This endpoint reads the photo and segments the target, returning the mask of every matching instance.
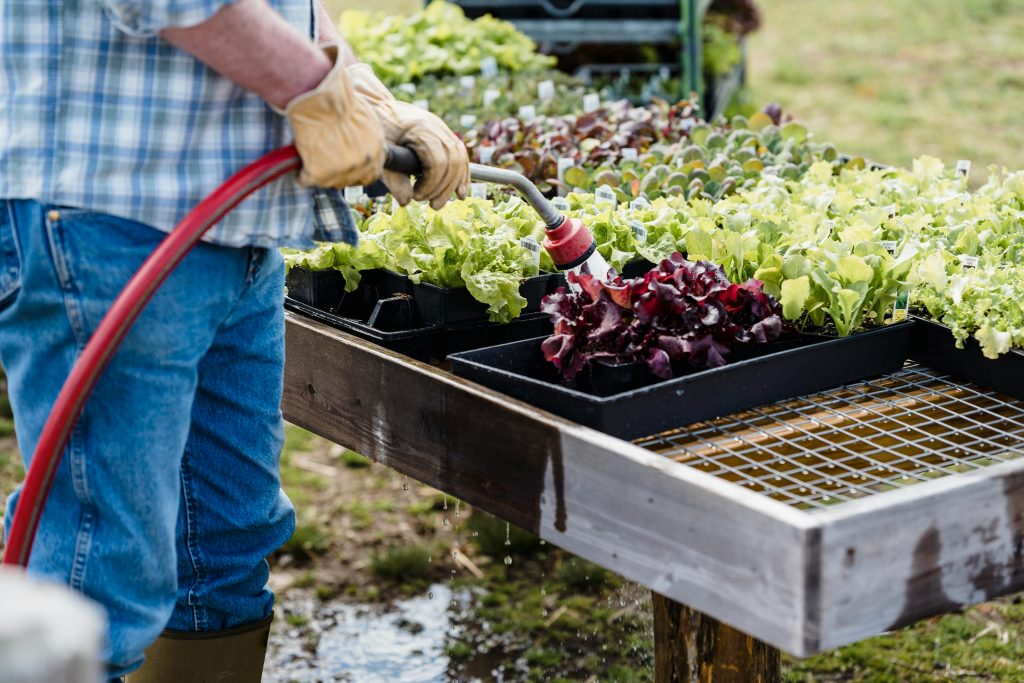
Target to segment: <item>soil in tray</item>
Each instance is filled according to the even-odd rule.
[[[597,394],[592,386],[565,384],[554,366],[544,359],[541,349],[542,337],[450,356],[455,373],[572,420],[623,438],[634,438],[848,383],[898,370],[905,362],[913,323],[906,322],[842,338],[805,335],[793,342],[754,347],[731,356],[731,362],[718,368],[689,372],[673,379],[657,380],[643,376],[639,384],[600,387]]]

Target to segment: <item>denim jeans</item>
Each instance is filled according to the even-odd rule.
[[[30,563],[31,572],[65,582],[105,606],[111,628],[107,656],[111,677],[136,669],[146,648],[164,628],[186,631],[218,630],[265,618],[274,605],[265,558],[292,535],[295,511],[280,488],[278,461],[284,435],[279,404],[283,378],[283,263],[276,250],[227,248],[203,243],[187,256],[144,310],[98,384],[72,434],[42,516]],[[106,215],[23,200],[0,200],[0,360],[7,373],[19,447],[26,459],[33,451],[52,404],[74,361],[112,301],[164,234],[148,226]],[[7,526],[18,497],[8,500]]]

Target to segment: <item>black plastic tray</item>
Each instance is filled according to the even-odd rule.
[[[996,359],[989,359],[984,356],[978,342],[972,338],[965,341],[965,349],[956,348],[954,336],[948,327],[928,319],[915,318],[916,325],[912,337],[910,355],[912,360],[961,380],[983,386],[1024,401],[1024,352],[1015,348]]]
[[[362,297],[371,307],[376,300],[409,294],[413,303],[413,326],[418,327],[447,326],[462,323],[487,321],[487,306],[473,298],[466,288],[443,288],[428,284],[413,284],[407,276],[385,270],[363,271],[358,292],[346,294],[344,290],[345,281],[341,273],[335,270],[313,271],[294,267],[287,275],[286,282],[289,297],[297,301],[331,313],[336,313],[343,298]],[[521,314],[539,312],[543,297],[566,283],[561,273],[543,273],[523,281],[519,291],[528,302]],[[355,317],[369,318],[369,311],[365,315]]]
[[[553,413],[620,438],[633,439],[788,398],[895,371],[902,367],[906,358],[914,323],[909,321],[842,338],[805,336],[797,346],[635,389],[608,396],[599,396],[563,385],[555,368],[542,357],[541,337],[449,356],[454,373]]]
[[[422,322],[426,326],[441,326],[472,321],[483,321],[487,319],[487,305],[476,300],[466,288],[444,288],[425,283],[411,285],[411,293]],[[537,276],[523,280],[520,289],[520,293],[528,302],[522,313],[539,312],[542,298],[548,293],[552,278],[551,274],[544,273]]]
[[[495,324],[487,322],[440,327],[410,327],[406,329],[380,329],[381,321],[343,317],[286,297],[284,304],[286,309],[298,313],[345,332],[378,344],[383,347],[420,360],[442,360],[450,354],[550,334],[552,326],[546,315],[539,313],[525,315],[507,324]],[[401,297],[380,300],[385,305],[396,304],[401,307]],[[406,298],[407,306],[411,309],[411,302]]]

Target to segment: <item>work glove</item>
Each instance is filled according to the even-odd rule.
[[[400,205],[405,205],[412,199],[429,202],[434,209],[441,209],[455,193],[460,199],[466,197],[469,187],[469,161],[466,146],[437,116],[416,106],[398,101],[376,77],[368,64],[356,64],[348,67],[347,71],[354,89],[368,104],[383,125],[387,141],[393,144],[407,146],[417,154],[423,169],[413,186],[408,176],[386,170],[381,178]]]
[[[291,100],[283,112],[290,121],[294,136],[294,142],[303,163],[298,182],[305,186],[335,188],[370,184],[381,176],[385,157],[385,141],[384,130],[377,116],[362,97],[357,96],[344,66],[340,61],[337,45],[323,45],[324,53],[334,62],[334,66],[318,87]]]

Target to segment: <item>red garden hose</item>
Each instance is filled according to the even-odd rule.
[[[264,185],[299,168],[301,163],[294,147],[288,146],[269,153],[232,176],[192,210],[158,246],[131,279],[105,315],[69,374],[46,421],[25,479],[15,511],[2,564],[27,566],[39,520],[70,434],[93,388],[131,326],[157,289],[206,232],[245,198]]]

